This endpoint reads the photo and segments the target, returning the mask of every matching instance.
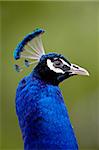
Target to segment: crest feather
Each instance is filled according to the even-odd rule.
[[[25,58],[25,62],[25,66],[29,66],[29,65],[39,61],[42,55],[46,54],[45,53],[42,42],[41,36],[45,31],[42,29],[37,29],[35,30],[31,33],[30,33],[25,37],[24,38],[17,46],[15,50],[14,51],[14,59],[17,60],[21,58]],[[15,67],[17,71],[18,70],[19,72],[19,69],[20,71],[19,66],[17,65],[15,65],[19,67],[17,67]],[[32,59],[32,61],[35,60],[34,62],[29,62],[27,59]],[[27,60],[27,63],[26,61]]]

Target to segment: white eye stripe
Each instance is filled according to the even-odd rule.
[[[57,73],[61,73],[64,74],[65,73],[62,69],[58,68],[55,68],[53,64],[53,61],[52,63],[50,59],[47,59],[47,65],[50,69],[51,70]]]

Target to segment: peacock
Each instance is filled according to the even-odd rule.
[[[89,75],[88,71],[81,67],[77,65],[73,64],[62,55],[63,54],[51,53],[46,54],[43,46],[41,37],[45,30],[41,29],[37,29],[30,33],[19,43],[14,51],[14,56],[15,60],[21,59],[24,63],[23,67],[17,64],[13,65],[17,72],[21,72],[25,67],[29,67],[30,65],[35,64],[34,68],[30,74],[22,79],[19,84],[16,91],[16,96],[15,101],[18,120],[22,135],[22,138],[24,142],[24,150],[78,150],[78,143],[72,126],[70,120],[68,113],[59,85],[62,81],[72,76],[77,75]]]

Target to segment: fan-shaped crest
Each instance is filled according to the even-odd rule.
[[[19,43],[14,51],[14,56],[15,60],[19,60],[18,59],[22,58],[26,59],[24,61],[25,66],[28,67],[31,65],[29,64],[34,64],[32,63],[38,62],[42,55],[46,54],[45,53],[42,42],[41,37],[41,36],[44,32],[44,30],[42,29],[37,29],[35,30],[31,33],[29,34]],[[22,70],[21,67],[15,64],[15,68],[17,72],[18,70],[18,72]],[[31,63],[29,60],[29,59],[33,61]]]

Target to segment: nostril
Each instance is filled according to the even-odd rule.
[[[73,66],[74,68],[79,69],[79,67],[74,65]]]

